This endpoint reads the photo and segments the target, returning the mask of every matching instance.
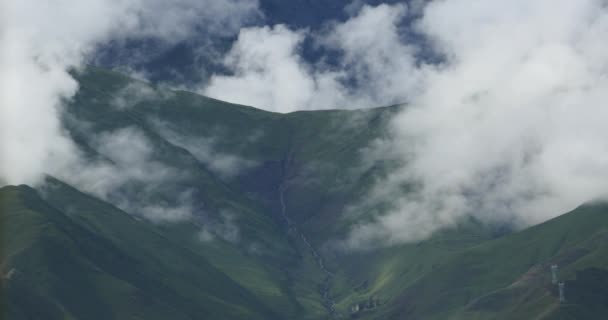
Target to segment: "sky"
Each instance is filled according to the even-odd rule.
[[[365,247],[372,243],[385,245],[420,240],[470,214],[488,222],[508,222],[520,227],[541,222],[587,201],[605,198],[608,187],[608,131],[603,120],[607,118],[608,75],[608,4],[602,0],[510,0],[439,0],[369,5],[357,0],[345,6],[343,18],[311,27],[277,24],[268,26],[259,2],[252,0],[145,0],[57,0],[45,2],[30,0],[6,0],[0,3],[0,88],[0,184],[40,184],[45,173],[56,173],[82,163],[79,151],[61,124],[62,104],[79,89],[69,71],[94,61],[96,49],[107,43],[149,38],[167,47],[200,33],[220,34],[230,41],[226,55],[205,55],[224,70],[207,72],[208,78],[187,87],[207,96],[278,112],[338,108],[347,109],[405,103],[408,107],[392,121],[392,137],[376,144],[391,153],[373,152],[363,156],[397,157],[403,165],[373,190],[368,204],[396,197],[391,210],[371,223],[356,226],[344,242],[352,248]],[[418,189],[405,196],[397,193],[401,184],[415,182]],[[199,52],[217,52],[203,40]],[[307,49],[314,48],[318,58],[310,59]]]

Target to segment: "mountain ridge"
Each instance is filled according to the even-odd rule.
[[[455,226],[435,233],[429,239],[366,251],[337,251],[325,245],[331,240],[345,236],[353,222],[345,209],[366,195],[396,165],[387,160],[366,164],[362,150],[378,139],[390,138],[390,121],[403,105],[370,109],[308,111],[280,114],[223,102],[184,91],[169,91],[104,69],[90,68],[73,73],[81,88],[65,109],[66,128],[84,154],[87,166],[79,172],[57,172],[38,187],[0,187],[0,216],[6,227],[2,269],[9,319],[85,319],[161,318],[282,319],[402,319],[504,319],[517,318],[566,319],[604,315],[602,289],[593,284],[606,282],[608,206],[601,203],[587,204],[557,218],[522,231],[501,233],[469,216]],[[546,266],[557,262],[568,288],[570,304],[560,306]],[[180,219],[156,221],[158,212],[173,214]],[[368,216],[381,213],[360,212]]]

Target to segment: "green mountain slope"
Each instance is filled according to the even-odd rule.
[[[91,167],[77,167],[49,176],[46,184],[35,189],[25,186],[0,188],[0,220],[4,224],[2,262],[3,284],[10,319],[424,319],[596,319],[608,313],[606,307],[608,206],[600,204],[585,205],[561,217],[523,231],[505,235],[505,230],[468,218],[424,241],[362,252],[334,251],[328,243],[345,235],[351,224],[382,212],[382,208],[351,207],[366,196],[376,181],[389,173],[394,163],[367,156],[366,147],[390,135],[389,120],[402,106],[350,111],[329,110],[278,114],[214,100],[191,93],[155,87],[107,70],[91,68],[74,74],[81,88],[66,107],[65,124]],[[567,289],[567,304],[558,304],[556,286],[550,283],[549,265],[558,264]],[[158,212],[178,216],[174,221],[158,220]]]
[[[608,205],[601,203],[581,206],[572,212],[526,230],[478,245],[446,259],[434,267],[434,271],[419,279],[403,292],[394,302],[393,308],[389,313],[379,317],[399,317],[407,315],[407,319],[444,319],[448,317],[456,319],[599,319],[608,314],[606,301],[608,290],[604,285],[608,279]],[[565,281],[567,303],[559,306],[557,286],[551,283],[550,267],[556,263],[560,268],[560,281]]]
[[[10,319],[44,318],[49,319],[122,319],[126,318],[161,319],[221,318],[226,319],[270,319],[278,317],[255,296],[208,262],[204,258],[164,237],[147,222],[135,220],[127,214],[81,194],[78,201],[89,201],[88,211],[81,211],[76,207],[68,214],[58,210],[45,201],[33,190],[27,187],[2,188],[1,195],[8,222],[7,244],[4,265],[10,275],[6,285]]]
[[[318,318],[326,313],[319,296],[325,277],[308,244],[302,241],[299,234],[288,232],[287,220],[302,227],[312,244],[320,247],[326,240],[335,235],[334,230],[344,230],[340,217],[335,214],[354,193],[361,193],[361,179],[378,168],[367,168],[358,160],[360,149],[384,134],[387,121],[399,107],[383,108],[351,112],[345,111],[300,112],[284,115],[266,112],[249,107],[229,104],[186,92],[167,92],[104,70],[92,69],[77,75],[82,88],[68,107],[69,129],[84,150],[89,150],[92,159],[103,153],[95,143],[95,137],[124,128],[135,128],[143,133],[157,151],[149,159],[187,173],[188,177],[172,186],[168,183],[164,184],[158,197],[177,198],[184,188],[193,189],[196,196],[196,207],[202,207],[197,216],[202,214],[207,219],[219,219],[222,211],[231,211],[242,238],[227,251],[247,251],[249,243],[260,249],[265,266],[270,266],[281,279],[281,295],[291,297],[290,316]],[[214,160],[200,155],[201,150],[227,161],[234,157],[245,163],[235,174],[227,174],[214,166]],[[131,103],[126,107],[116,107],[116,101],[135,83],[136,90],[152,92],[153,98],[130,99]],[[142,194],[149,186],[134,183],[124,192]],[[213,253],[204,249],[210,261],[224,261],[224,251]],[[195,226],[189,230],[188,242],[196,230]],[[157,194],[153,194],[146,202],[154,202]]]

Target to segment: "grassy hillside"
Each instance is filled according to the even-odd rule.
[[[218,219],[221,212],[228,210],[233,214],[241,236],[239,243],[225,245],[239,252],[247,251],[250,244],[261,249],[263,264],[270,267],[281,277],[279,293],[289,298],[294,315],[317,318],[327,313],[321,304],[319,289],[325,278],[306,243],[302,242],[299,235],[288,231],[287,224],[281,212],[281,189],[287,215],[292,222],[301,227],[315,247],[319,247],[337,231],[346,229],[340,216],[335,214],[357,193],[361,193],[361,180],[376,168],[367,168],[360,159],[361,149],[386,133],[386,123],[399,107],[354,111],[298,112],[286,115],[271,113],[249,107],[230,104],[181,91],[171,92],[134,81],[118,74],[97,69],[77,74],[81,89],[69,106],[67,121],[72,134],[93,158],[103,153],[95,143],[94,138],[126,128],[139,129],[157,150],[152,160],[188,173],[188,177],[174,186],[164,185],[160,197],[172,194],[174,199],[185,186],[195,190],[197,206],[204,208],[195,214],[205,220]],[[212,262],[226,260],[224,250],[213,252],[199,243],[191,244],[196,227],[188,229],[185,242],[207,253],[206,257]],[[213,165],[216,160],[242,163],[231,175]],[[141,194],[148,186],[134,183],[124,192]],[[183,233],[173,231],[174,227],[162,227],[184,239]],[[128,99],[127,105],[116,105],[125,95]],[[224,263],[217,266],[223,270],[231,267]]]
[[[363,252],[328,251],[325,244],[344,235],[354,221],[347,208],[366,196],[375,181],[389,173],[394,163],[369,157],[365,149],[379,139],[390,137],[389,120],[402,106],[350,111],[329,110],[279,114],[214,100],[191,93],[160,88],[108,71],[92,68],[74,74],[81,88],[66,107],[65,120],[69,132],[78,144],[88,165],[52,173],[46,184],[35,189],[25,186],[0,188],[0,221],[3,226],[2,278],[10,319],[323,319],[334,318],[385,319],[595,319],[607,313],[608,254],[607,250],[608,204],[589,204],[544,224],[506,236],[472,218],[463,219],[456,227],[441,231],[424,241]],[[560,276],[567,284],[567,304],[557,303],[557,288],[549,282],[549,265],[560,264]],[[358,207],[356,215],[365,219],[383,209]],[[157,218],[159,214],[188,214],[171,222]]]
[[[608,278],[608,205],[603,203],[583,205],[571,212],[552,220],[520,232],[480,244],[456,255],[450,256],[434,267],[433,271],[416,280],[395,299],[385,314],[378,315],[377,319],[406,316],[410,319],[599,319],[608,314],[606,301],[608,290],[603,286]],[[560,281],[565,281],[567,303],[559,306],[557,286],[551,284],[550,267],[553,263],[560,266]]]
[[[8,220],[6,249],[3,269],[5,273],[9,319],[122,319],[126,318],[161,319],[221,318],[226,319],[271,319],[279,317],[251,292],[238,284],[224,273],[213,266],[203,257],[175,243],[158,232],[147,222],[134,219],[127,214],[80,193],[78,201],[88,201],[90,205],[85,212],[76,207],[68,214],[57,209],[41,198],[35,190],[25,186],[3,188],[0,193],[4,214]]]

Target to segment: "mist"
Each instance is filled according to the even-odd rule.
[[[369,107],[402,103],[407,105],[391,124],[392,139],[380,141],[361,151],[368,162],[396,159],[403,165],[377,184],[360,208],[368,208],[378,203],[389,203],[390,211],[379,214],[373,221],[356,225],[344,242],[350,248],[391,245],[421,240],[470,216],[484,222],[524,227],[550,219],[585,202],[606,198],[608,187],[608,133],[603,121],[608,115],[604,102],[608,100],[608,48],[603,43],[608,37],[608,8],[603,0],[515,0],[506,2],[495,0],[437,0],[424,3],[370,6],[355,3],[348,8],[348,20],[329,22],[322,30],[294,29],[284,25],[241,28],[245,20],[259,14],[257,1],[179,1],[103,0],[38,2],[29,0],[2,2],[0,10],[0,89],[0,185],[17,184],[40,185],[47,174],[64,177],[81,188],[102,196],[106,187],[127,182],[108,181],[108,186],[90,184],[93,180],[66,174],[73,167],[94,176],[108,170],[119,170],[122,162],[130,169],[150,160],[144,143],[138,157],[116,160],[117,166],[109,168],[88,162],[61,124],[62,107],[79,89],[69,72],[86,66],[98,45],[131,37],[155,37],[170,44],[187,37],[202,27],[234,33],[236,41],[222,63],[231,72],[214,75],[198,88],[199,92],[220,99],[279,112],[316,109]],[[213,148],[212,141],[191,147],[202,152],[197,158],[229,177],[240,160],[228,155],[218,161],[204,158]],[[329,63],[330,56],[310,64],[303,56],[302,47],[305,40],[336,54],[336,61]],[[174,212],[172,208],[139,208],[162,220],[162,211],[178,220],[189,216],[189,209]],[[153,93],[127,87],[123,99],[149,99]],[[110,134],[94,140],[106,146],[121,139]],[[128,103],[117,99],[115,108],[125,108]],[[136,135],[128,128],[116,133]],[[169,176],[180,173],[156,170]],[[138,172],[130,172],[124,177],[136,177]],[[415,34],[420,41],[403,35]],[[403,185],[414,186],[403,193]]]
[[[204,94],[238,103],[251,104],[273,111],[286,112],[305,109],[352,108],[405,103],[405,110],[392,123],[392,138],[361,150],[368,163],[390,159],[403,164],[379,183],[364,201],[354,206],[355,215],[381,204],[388,204],[391,210],[377,215],[375,221],[357,224],[345,242],[352,249],[422,240],[471,216],[482,222],[520,228],[541,222],[566,212],[585,202],[605,198],[608,185],[608,132],[602,122],[607,112],[605,107],[608,52],[602,41],[608,36],[607,8],[604,1],[475,1],[443,0],[424,3],[370,6],[353,4],[349,10],[350,18],[343,22],[330,23],[318,34],[306,29],[293,30],[286,26],[244,28],[224,62],[235,74],[213,76]],[[313,64],[305,62],[301,46],[305,39],[339,53],[340,60],[332,65],[321,62]],[[416,38],[407,38],[404,34],[416,34]]]
[[[193,190],[185,189],[173,194],[171,199],[158,196],[184,179],[184,172],[154,158],[155,148],[144,133],[137,128],[120,128],[114,131],[96,134],[87,130],[87,123],[81,122],[76,125],[87,132],[92,147],[96,148],[102,158],[92,158],[77,146],[63,125],[64,107],[78,91],[78,84],[71,75],[90,64],[98,47],[110,41],[121,41],[131,38],[151,38],[168,46],[193,35],[203,26],[210,32],[236,33],[241,24],[259,14],[255,0],[207,1],[176,0],[168,1],[113,0],[96,0],[76,1],[62,0],[43,2],[27,1],[3,1],[0,5],[0,69],[0,80],[0,186],[23,184],[42,187],[48,174],[108,202],[133,215],[145,218],[156,223],[171,223],[191,219],[199,204],[193,199]],[[132,105],[152,99],[167,98],[142,82],[134,82],[118,93],[109,107],[122,111]]]
[[[27,1],[2,1],[0,66],[3,70],[0,76],[0,85],[2,92],[0,103],[0,185],[24,183],[34,185],[41,183],[44,175],[59,170],[53,166],[66,167],[68,163],[79,162],[79,152],[60,122],[63,104],[76,93],[79,87],[68,72],[86,65],[97,46],[107,41],[135,37],[156,37],[160,41],[174,42],[191,35],[201,24],[216,30],[238,29],[240,22],[257,13],[257,2],[248,0],[220,1],[211,0],[205,1],[176,0],[168,1],[115,0],[111,1],[95,0],[78,1],[60,0],[47,2]]]
[[[446,58],[441,64],[421,66],[420,71],[425,73],[423,91],[410,93],[411,102],[393,123],[394,140],[384,142],[393,145],[404,165],[376,187],[370,202],[393,201],[392,209],[373,223],[359,225],[352,232],[346,243],[353,248],[409,242],[423,239],[444,228],[452,226],[468,215],[485,222],[524,227],[541,222],[566,212],[585,202],[606,199],[608,187],[608,131],[603,123],[608,113],[604,103],[608,98],[608,49],[602,44],[608,33],[608,10],[603,1],[469,1],[449,0],[430,2],[416,26],[417,30],[433,41],[433,48]],[[404,194],[398,189],[406,183],[415,186],[413,191]]]

